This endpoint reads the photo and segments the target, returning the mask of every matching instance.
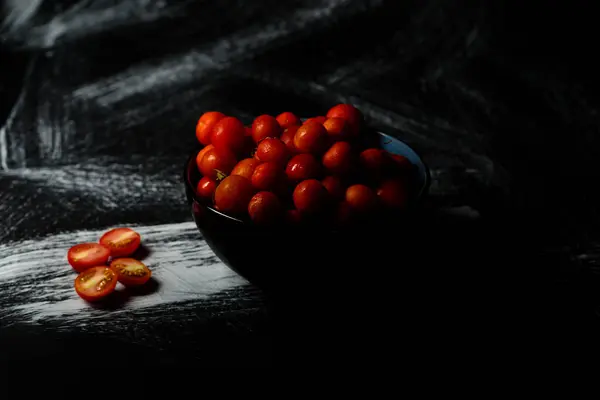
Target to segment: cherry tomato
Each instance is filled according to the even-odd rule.
[[[202,198],[206,200],[212,200],[214,193],[216,189],[217,185],[216,181],[210,178],[206,177],[202,177],[198,183],[196,191],[197,195]]]
[[[299,127],[300,126],[292,126],[284,130],[280,138],[280,139],[286,146],[288,149],[289,154],[296,154],[299,152],[298,151],[295,146],[293,141],[295,134]]]
[[[303,220],[302,214],[297,210],[296,209],[286,210],[286,214],[285,216],[286,222],[292,225],[299,225]]]
[[[353,136],[357,136],[359,133],[364,119],[361,112],[356,108],[349,104],[338,104],[330,109],[327,114],[327,118],[340,118],[344,119],[348,122],[349,126],[349,133]]]
[[[342,182],[339,177],[333,176],[326,176],[321,182],[322,184],[328,192],[332,199],[336,201],[340,201],[340,200],[344,199],[346,190]]]
[[[402,155],[394,154],[388,152],[387,154],[391,161],[391,165],[394,170],[399,173],[404,175],[408,175],[413,171],[414,166],[409,159]]]
[[[261,191],[253,196],[248,205],[248,212],[252,220],[256,223],[262,225],[266,225],[276,223],[281,214],[281,204],[278,197],[274,193],[267,191]]]
[[[284,166],[289,158],[289,153],[287,147],[280,139],[276,138],[264,138],[258,145],[255,157],[259,160],[263,162],[272,162],[278,165]]]
[[[294,144],[298,151],[302,153],[311,153],[315,154],[323,151],[327,145],[327,132],[323,126],[324,125],[314,122],[310,122],[299,127],[294,136]]]
[[[334,143],[328,151],[323,155],[322,162],[325,167],[330,171],[336,174],[343,174],[349,171],[352,166],[353,157],[352,156],[352,148],[348,142],[341,141]]]
[[[347,188],[345,197],[345,201],[355,210],[359,212],[366,212],[370,211],[374,209],[377,203],[377,199],[376,195],[372,189],[364,185],[360,184],[356,184],[351,186]]]
[[[229,150],[235,154],[239,154],[243,151],[245,143],[245,128],[241,121],[233,117],[225,117],[219,121],[214,125],[211,137],[211,143],[218,149]]]
[[[80,273],[75,280],[74,285],[77,294],[83,299],[90,302],[97,301],[104,298],[113,292],[117,283],[117,274],[109,268],[104,266],[97,266],[88,269]]]
[[[376,192],[377,195],[383,204],[388,207],[394,209],[400,210],[406,207],[408,198],[407,193],[406,187],[403,181],[397,180],[385,180],[379,187]]]
[[[215,198],[215,208],[223,213],[234,214],[241,214],[247,211],[248,204],[254,193],[254,188],[249,180],[241,176],[236,175],[232,175],[225,178],[217,187],[214,198]]]
[[[344,119],[340,118],[328,118],[323,124],[331,140],[335,141],[345,140],[350,137],[349,132],[350,130],[348,122]]]
[[[69,263],[78,273],[92,267],[106,264],[110,256],[110,250],[105,246],[95,243],[82,243],[74,246],[70,248],[67,255],[67,259]]]
[[[357,218],[356,211],[350,205],[347,201],[341,201],[337,206],[335,213],[335,219],[338,224],[343,225],[347,225],[352,223]]]
[[[322,125],[326,120],[327,118],[323,116],[316,116],[318,117],[314,117],[307,119],[304,123],[304,125],[309,123],[313,123],[314,122]]]
[[[108,248],[110,250],[112,258],[119,257],[128,256],[132,254],[137,250],[141,243],[141,237],[139,233],[129,228],[116,228],[105,233],[100,239],[100,244]]]
[[[278,122],[282,129],[284,129],[288,128],[292,126],[297,126],[301,125],[301,121],[300,120],[297,116],[290,112],[283,112],[276,117],[277,122]]]
[[[237,175],[242,176],[248,179],[251,179],[254,172],[257,166],[262,162],[254,158],[247,158],[240,161],[233,169],[229,175]]]
[[[210,111],[203,114],[200,118],[197,124],[196,129],[196,136],[199,142],[205,145],[211,144],[211,139],[212,131],[216,123],[225,117],[225,115],[219,112],[215,111]]]
[[[266,162],[256,167],[252,176],[251,179],[252,186],[256,189],[261,190],[275,190],[283,179],[283,171],[281,167],[277,164],[272,162]]]
[[[215,147],[211,144],[210,144],[201,149],[198,154],[196,158],[196,162],[199,170],[200,170],[200,165],[203,157],[206,153],[207,152],[214,148]]]
[[[119,258],[111,261],[110,267],[117,275],[119,282],[126,286],[138,286],[142,285],[148,281],[152,274],[146,265],[136,259],[128,258]]]
[[[315,213],[321,211],[324,207],[326,205],[328,193],[321,183],[315,179],[309,179],[299,183],[294,190],[293,195],[293,201],[296,209],[303,213]]]
[[[300,181],[315,178],[319,175],[321,167],[319,163],[313,155],[309,154],[298,154],[291,159],[288,163],[285,172],[288,178],[293,181]]]
[[[230,150],[214,148],[208,151],[207,151],[200,162],[199,167],[200,172],[205,176],[217,181],[223,179],[223,177],[230,173],[237,163],[237,160],[234,154]]]
[[[267,137],[276,138],[280,136],[282,129],[277,120],[273,117],[269,115],[261,115],[254,120],[252,127],[252,136],[254,140],[257,144]]]
[[[378,175],[382,173],[388,164],[389,160],[385,151],[381,149],[375,148],[370,148],[361,152],[359,159],[362,166],[365,169],[371,174]]]

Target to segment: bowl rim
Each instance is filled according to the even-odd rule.
[[[241,224],[246,224],[245,220],[228,215],[219,211],[213,207],[206,204],[197,197],[196,193],[196,189],[191,182],[189,174],[190,163],[196,163],[195,159],[199,151],[206,146],[201,146],[191,153],[187,159],[184,166],[183,176],[184,186],[191,195],[193,200],[195,202],[213,213],[233,222]],[[413,151],[423,165],[425,174],[425,181],[416,199],[416,203],[421,203],[428,194],[431,182],[431,176],[429,167],[419,152],[412,146],[402,140],[384,132],[378,130],[374,130],[376,134],[384,136],[394,141],[400,142]]]

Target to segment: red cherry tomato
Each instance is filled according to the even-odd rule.
[[[88,269],[80,273],[75,280],[74,285],[77,294],[83,299],[90,302],[101,300],[113,292],[117,283],[117,274],[109,268],[104,266],[97,266]]]
[[[67,255],[67,259],[69,263],[78,273],[92,267],[106,264],[110,256],[110,250],[106,247],[96,243],[81,243],[70,248]]]
[[[352,161],[353,161],[351,145],[347,142],[342,141],[334,143],[328,151],[324,155],[322,159],[323,164],[330,172],[337,174],[343,174],[348,172],[352,166]]]
[[[410,174],[414,170],[414,166],[410,160],[404,156],[387,152],[388,157],[391,159],[391,165],[394,170],[399,173],[406,176]]]
[[[111,261],[110,267],[117,275],[119,282],[126,286],[138,286],[142,285],[148,281],[152,274],[146,265],[136,259],[128,258],[119,258]]]
[[[336,201],[340,201],[344,199],[346,190],[342,182],[339,177],[333,176],[326,176],[321,182],[322,184],[328,192],[332,199]]]
[[[279,185],[283,179],[283,171],[281,167],[277,164],[272,162],[266,162],[256,167],[253,174],[251,178],[252,185],[255,189],[262,190],[275,190]]]
[[[322,125],[326,120],[327,118],[323,116],[316,116],[318,117],[314,117],[307,119],[303,124],[314,123],[312,122],[317,123]]]
[[[328,134],[330,139],[334,141],[346,140],[350,136],[349,134],[350,128],[348,123],[345,119],[339,118],[328,118],[323,124]]]
[[[310,122],[299,127],[294,136],[294,144],[298,151],[302,153],[310,153],[317,154],[323,151],[327,145],[327,132],[323,126],[324,125],[314,122]]]
[[[242,176],[248,179],[251,179],[255,169],[262,162],[254,158],[247,158],[240,161],[233,169],[229,175],[237,175]]]
[[[377,199],[376,195],[371,188],[361,184],[357,184],[351,186],[347,188],[345,197],[345,201],[355,210],[359,212],[367,212],[372,211],[375,207],[377,203]]]
[[[205,176],[217,181],[223,179],[224,176],[230,173],[237,163],[235,155],[231,152],[229,150],[213,148],[205,153],[199,165],[200,172]]]
[[[277,122],[278,122],[282,129],[284,129],[288,128],[292,126],[297,126],[301,125],[301,121],[300,120],[297,116],[290,112],[283,112],[276,117]]]
[[[253,222],[262,225],[267,225],[275,223],[280,218],[282,209],[279,199],[274,193],[267,191],[261,191],[253,196],[248,205],[248,212]]]
[[[267,137],[276,138],[280,136],[282,129],[277,120],[273,117],[269,115],[261,115],[254,120],[252,127],[252,135],[253,139],[257,144]]]
[[[201,198],[207,200],[212,200],[214,193],[216,189],[217,185],[216,181],[210,178],[206,177],[202,177],[198,183],[196,191],[197,195]]]
[[[141,243],[141,237],[139,233],[129,228],[116,228],[105,233],[100,239],[100,244],[108,248],[110,250],[112,258],[119,257],[128,256],[132,254],[137,250]]]
[[[355,210],[345,201],[341,201],[337,206],[335,213],[335,221],[340,225],[346,225],[350,224],[355,221],[357,215]]]
[[[295,209],[290,209],[292,210],[287,210],[286,213],[285,218],[287,223],[293,225],[299,225],[303,220],[302,214],[297,210]]]
[[[330,109],[327,114],[327,118],[340,118],[344,119],[348,122],[349,126],[349,133],[353,136],[357,136],[359,133],[364,119],[361,112],[356,108],[349,104],[338,104]]]
[[[375,148],[370,148],[361,152],[359,159],[362,166],[365,169],[370,173],[374,175],[378,175],[382,173],[388,164],[389,160],[385,151],[381,149]]]
[[[296,209],[303,213],[309,214],[321,211],[326,205],[328,193],[321,183],[315,179],[309,179],[299,183],[294,190],[293,195],[293,201]]]
[[[215,208],[224,213],[237,215],[238,214],[242,214],[247,211],[248,204],[254,193],[254,188],[249,180],[241,176],[236,175],[232,175],[225,178],[217,187],[214,198],[215,198]]]
[[[288,178],[293,181],[301,181],[318,177],[321,168],[319,163],[313,155],[309,154],[298,154],[291,159],[288,163],[285,172]]]
[[[219,112],[214,111],[210,111],[203,114],[198,121],[196,128],[196,136],[199,142],[205,145],[211,144],[211,139],[212,131],[217,122],[218,122],[226,116]]]
[[[288,153],[293,155],[298,153],[298,151],[295,146],[293,141],[295,134],[299,127],[300,126],[292,126],[284,130],[280,138],[280,139],[286,146],[288,149]]]
[[[264,138],[258,145],[255,157],[259,160],[263,162],[272,162],[278,165],[284,166],[289,158],[289,153],[287,147],[280,139],[276,138]]]
[[[390,208],[400,210],[406,208],[408,198],[407,191],[406,187],[403,181],[397,180],[386,180],[378,188],[376,193],[378,197],[384,205]]]
[[[200,165],[203,157],[206,153],[207,152],[214,148],[215,147],[211,144],[210,144],[201,149],[198,154],[196,158],[196,162],[199,170],[200,170]]]
[[[245,143],[245,128],[241,121],[233,117],[225,117],[219,121],[214,125],[211,137],[211,143],[218,149],[229,150],[235,154],[239,154],[243,151]]]

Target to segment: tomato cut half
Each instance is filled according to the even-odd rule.
[[[88,269],[80,273],[75,280],[75,289],[78,295],[83,299],[90,302],[97,301],[104,298],[113,292],[118,281],[116,272],[107,267],[101,266],[97,266]]]
[[[105,233],[100,239],[100,244],[108,248],[113,258],[128,256],[134,253],[139,248],[141,241],[140,234],[129,228],[116,228]]]
[[[67,255],[67,259],[70,265],[78,272],[82,272],[92,267],[100,265],[106,264],[111,254],[110,250],[106,247],[97,243],[84,243],[73,246],[69,249]]]
[[[142,285],[148,281],[152,274],[146,265],[139,261],[131,258],[119,258],[111,262],[110,268],[117,273],[119,282],[126,286],[137,286]]]

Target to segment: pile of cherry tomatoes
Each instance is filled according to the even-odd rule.
[[[67,255],[67,260],[74,270],[79,272],[74,284],[77,294],[86,301],[96,301],[104,298],[113,292],[118,282],[128,287],[140,286],[148,282],[152,274],[148,267],[140,261],[129,257],[134,254],[141,244],[141,237],[139,233],[129,228],[116,228],[107,232],[100,238],[99,243],[81,243],[70,248]]]
[[[328,221],[338,225],[348,224],[369,217],[382,210],[404,211],[409,201],[414,167],[407,158],[367,145],[363,116],[357,108],[348,104],[338,104],[330,109],[325,116],[317,116],[303,121],[291,112],[285,112],[277,116],[259,115],[248,128],[240,120],[217,111],[205,112],[196,125],[196,137],[203,146],[195,160],[202,177],[195,188],[197,198],[221,212],[234,217],[252,220],[255,224],[270,225],[282,223],[299,224],[312,220]]]

